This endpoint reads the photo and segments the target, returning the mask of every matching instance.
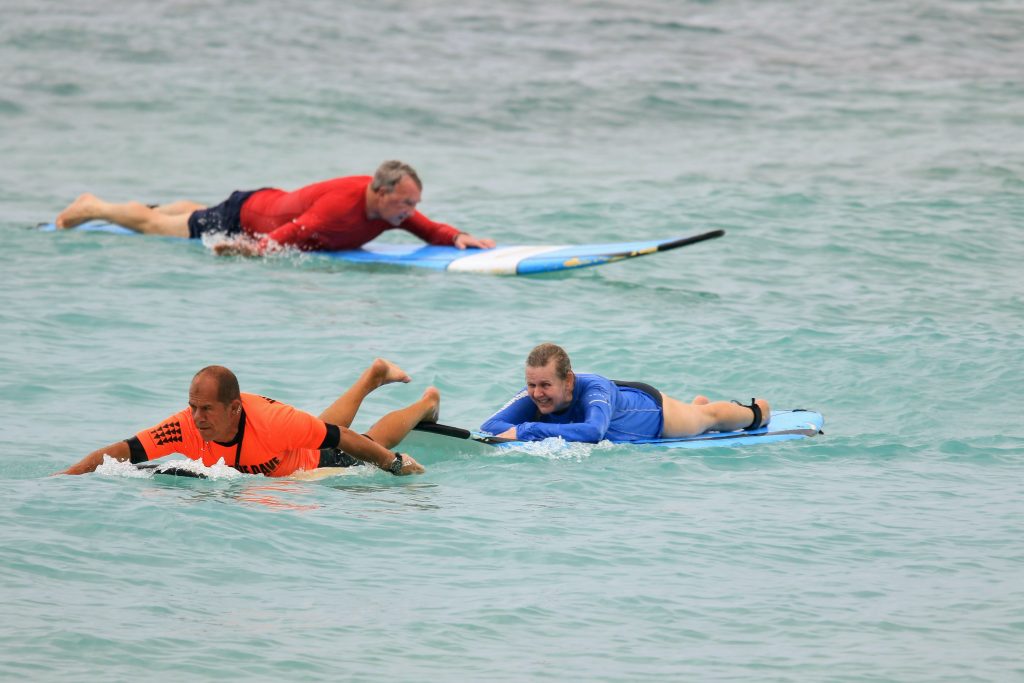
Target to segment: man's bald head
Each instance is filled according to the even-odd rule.
[[[208,380],[214,382],[216,389],[217,400],[224,405],[241,398],[239,384],[236,376],[231,370],[222,366],[214,365],[205,367],[196,373],[192,381],[193,385],[202,380]]]

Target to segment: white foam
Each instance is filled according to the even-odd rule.
[[[233,479],[244,475],[232,467],[226,465],[222,457],[218,462],[208,468],[201,461],[188,459],[177,459],[165,461],[163,465],[205,476],[209,479]],[[158,473],[158,469],[140,469],[128,461],[121,461],[104,454],[103,463],[96,468],[96,473],[107,476],[118,476],[132,478],[149,478]]]
[[[103,462],[96,468],[95,473],[107,476],[115,476],[139,478],[147,478],[152,476],[152,472],[138,469],[132,463],[115,459],[105,454],[103,458]]]
[[[604,440],[598,443],[568,442],[560,437],[551,437],[540,441],[528,442],[518,442],[512,445],[502,446],[501,451],[519,453],[554,460],[570,460],[581,461],[587,458],[594,452],[615,448],[615,444],[608,440]]]

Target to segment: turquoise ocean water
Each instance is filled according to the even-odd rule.
[[[0,8],[0,408],[0,678],[7,680],[527,680],[1024,681],[1024,429],[1021,412],[1024,293],[1024,8],[1017,2],[605,1],[221,3],[10,0]],[[383,388],[366,402],[357,429],[438,385],[444,422],[474,428],[521,386],[525,353],[546,339],[566,346],[578,369],[650,382],[676,397],[769,398],[776,407],[814,408],[827,416],[824,437],[752,448],[662,452],[607,445],[481,453],[460,442],[414,450],[429,472],[409,479],[372,471],[312,484],[240,476],[178,482],[110,471],[77,478],[49,474],[184,407],[191,374],[211,362],[233,367],[245,388],[318,413],[378,355],[403,365],[415,382]],[[196,244],[95,234],[44,234],[31,230],[84,190],[117,200],[221,202],[233,189],[299,185],[337,175],[368,173],[385,158],[406,159],[424,176],[426,215],[505,243],[590,242],[668,237],[723,227],[725,238],[653,257],[558,277],[498,278],[343,265],[313,258],[220,259]]]

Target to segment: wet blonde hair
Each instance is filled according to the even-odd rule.
[[[561,347],[553,343],[545,342],[535,347],[528,356],[526,363],[527,367],[540,368],[547,366],[550,361],[555,360],[555,369],[557,377],[561,380],[565,380],[572,371],[570,359],[566,351]]]

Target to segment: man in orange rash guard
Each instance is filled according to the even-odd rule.
[[[306,251],[356,249],[388,229],[402,227],[430,244],[482,248],[494,247],[494,240],[477,238],[446,224],[432,221],[415,209],[422,197],[422,183],[412,166],[399,161],[385,161],[372,176],[351,176],[315,183],[291,192],[273,188],[235,192],[221,204],[208,207],[188,200],[157,206],[149,206],[136,202],[118,204],[105,201],[91,194],[82,194],[56,217],[56,226],[69,229],[89,220],[105,220],[142,233],[181,237],[199,238],[206,234],[216,234],[231,238],[212,247],[217,254],[259,255],[275,248],[291,247]]]
[[[402,369],[386,360],[377,358],[355,383],[318,417],[262,396],[240,392],[237,379],[231,371],[221,366],[210,366],[199,371],[193,378],[189,392],[189,407],[132,437],[100,448],[65,470],[60,474],[81,474],[94,471],[103,461],[104,455],[137,463],[179,453],[210,466],[220,461],[243,472],[276,477],[289,475],[297,471],[349,464],[352,458],[373,464],[396,475],[422,473],[424,468],[410,456],[389,451],[420,421],[436,421],[439,408],[439,392],[430,386],[417,402],[383,416],[364,436],[348,429],[363,400],[371,392],[386,383],[412,381]]]

